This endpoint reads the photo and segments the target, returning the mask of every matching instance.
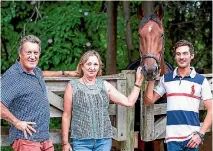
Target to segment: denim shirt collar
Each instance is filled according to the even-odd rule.
[[[30,73],[25,71],[22,66],[18,60],[17,58],[15,65],[16,63],[17,70],[18,68],[19,73],[23,73],[32,74]],[[33,70],[36,75],[37,70],[38,72],[38,67],[36,66]]]

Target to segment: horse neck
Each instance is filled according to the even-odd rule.
[[[160,75],[162,76],[164,74],[168,73],[168,70],[165,63],[164,58],[162,55],[161,64],[160,62],[161,71]]]

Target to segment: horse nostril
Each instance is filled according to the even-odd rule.
[[[158,71],[158,67],[156,67],[155,70],[156,73]]]
[[[153,72],[157,72],[158,71],[158,67],[159,66],[155,65],[153,67]]]
[[[145,65],[142,65],[142,73],[145,75],[147,75],[147,69]]]
[[[144,75],[146,75],[148,73],[146,69],[143,70]]]

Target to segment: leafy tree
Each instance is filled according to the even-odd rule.
[[[1,69],[2,73],[14,63],[18,55],[17,54],[18,42],[23,35],[32,34],[38,35],[42,42],[42,52],[39,65],[43,70],[75,70],[78,61],[81,55],[88,49],[95,49],[99,51],[105,64],[106,63],[107,35],[107,12],[106,14],[107,7],[106,2],[97,1],[55,2],[36,1],[12,2],[4,1],[2,4],[2,17],[1,24],[2,30],[1,39],[2,65]],[[164,22],[165,34],[166,38],[165,43],[165,57],[168,62],[174,64],[174,60],[172,54],[172,48],[175,42],[181,39],[185,39],[190,40],[194,44],[196,55],[194,66],[200,68],[211,69],[211,59],[207,56],[212,56],[211,50],[212,36],[211,38],[212,30],[211,26],[212,10],[212,2],[208,1],[182,1],[180,2],[160,2],[165,8]],[[118,3],[117,30],[117,72],[125,68],[129,63],[127,44],[125,38],[125,31],[126,23],[123,16],[123,6],[121,2]],[[141,2],[133,1],[130,4],[130,13],[129,20],[132,30],[132,39],[134,48],[131,61],[139,57],[138,49],[139,49],[137,29],[139,22],[136,11],[140,3]]]
[[[177,2],[164,2],[165,8],[165,12],[164,23],[166,31],[166,49],[167,47],[166,57],[168,58],[169,62],[174,64],[174,60],[168,56],[172,56],[172,47],[177,41],[181,39],[185,39],[190,41],[194,44],[195,52],[195,58],[192,66],[199,68],[203,68],[207,70],[207,72],[211,72],[212,61],[208,58],[212,58],[212,5],[212,1],[181,1]]]

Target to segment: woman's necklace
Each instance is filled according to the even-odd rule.
[[[90,90],[94,90],[95,88],[95,83],[94,85],[90,85],[88,86],[85,82],[83,78],[82,79],[82,80],[85,86]],[[91,86],[93,87],[88,87]]]

